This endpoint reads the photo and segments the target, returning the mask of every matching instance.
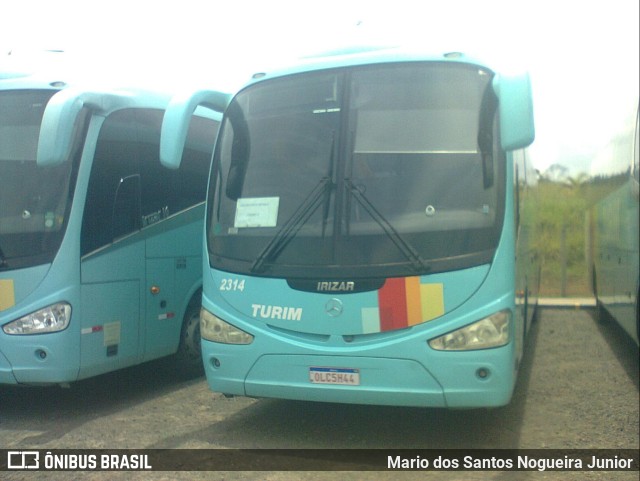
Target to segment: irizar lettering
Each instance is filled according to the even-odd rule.
[[[317,283],[316,291],[328,292],[341,292],[354,291],[355,287],[355,282],[349,281],[322,281]]]
[[[252,304],[252,316],[267,319],[272,319],[291,320],[300,321],[302,317],[302,308],[278,306],[256,304]]]

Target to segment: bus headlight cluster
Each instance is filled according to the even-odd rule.
[[[508,344],[510,340],[510,332],[511,310],[503,310],[489,316],[467,326],[428,341],[430,347],[437,350],[448,350],[455,351],[484,349],[498,347]]]
[[[62,302],[51,305],[13,321],[3,326],[3,330],[6,334],[15,335],[25,335],[49,333],[60,331],[65,329],[69,324],[71,313],[71,306],[67,303]]]
[[[222,320],[205,309],[201,309],[200,321],[201,323],[201,337],[207,340],[220,343],[229,344],[249,344],[253,342],[254,337],[251,335]]]

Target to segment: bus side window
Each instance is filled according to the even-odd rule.
[[[141,195],[140,194],[140,174],[133,174],[121,179],[116,192],[113,208],[112,223],[112,233],[111,238],[114,240],[139,230],[141,227],[140,202]]]
[[[86,254],[111,243],[115,234],[114,217],[114,210],[118,210],[118,215],[124,215],[119,207],[116,209],[116,195],[124,179],[133,176],[139,175],[136,134],[136,126],[134,120],[134,112],[131,108],[114,112],[106,119],[100,131],[97,142],[88,186],[84,212],[81,239],[81,255]],[[117,233],[120,236],[127,233],[119,229]],[[130,203],[132,208],[136,208],[135,203]],[[130,229],[134,229],[135,223],[131,224]],[[134,187],[123,187],[128,190]]]
[[[175,176],[176,172],[163,167],[159,160],[159,153],[160,133],[163,115],[163,111],[155,109],[140,109],[135,112],[135,117],[138,134],[138,149],[140,165],[141,189],[141,214],[143,221],[143,227],[158,222],[170,214],[176,212],[173,205],[176,195]]]
[[[209,171],[213,149],[219,127],[219,122],[214,120],[200,117],[192,117],[181,164],[178,191],[178,200],[184,202],[182,209],[205,201]]]
[[[180,168],[176,170],[167,169],[159,162],[159,144],[163,114],[162,110],[142,109],[135,112],[138,131],[138,150],[140,157],[140,169],[142,196],[142,208],[141,212],[143,227],[159,221],[171,215],[205,201],[209,167],[218,123],[197,117],[192,119]]]

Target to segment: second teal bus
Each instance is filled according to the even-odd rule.
[[[202,229],[207,175],[219,120],[218,115],[194,116],[188,135],[181,168],[177,172],[163,167],[159,161],[160,129],[169,96],[148,90],[124,89],[97,89],[88,84],[75,84],[68,77],[44,73],[29,75],[14,71],[0,72],[0,384],[65,384],[178,352],[182,365],[200,364],[199,316],[202,286]]]

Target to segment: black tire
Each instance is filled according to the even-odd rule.
[[[182,325],[180,341],[176,356],[180,365],[188,369],[202,368],[202,361],[200,327],[200,317],[201,299],[200,295],[195,295],[186,310]]]

